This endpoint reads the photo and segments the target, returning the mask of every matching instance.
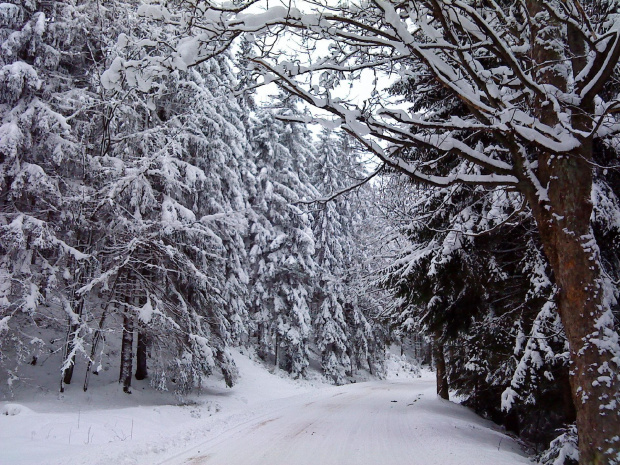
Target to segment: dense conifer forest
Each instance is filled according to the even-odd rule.
[[[620,11],[616,1],[443,1],[309,2],[268,8],[256,2],[97,0],[7,0],[0,7],[0,390],[5,398],[32,381],[23,370],[50,364],[60,393],[77,384],[86,392],[102,370],[117,370],[121,390],[131,395],[133,379],[149,379],[152,389],[186,395],[215,373],[232,387],[239,376],[230,350],[240,347],[293,378],[305,378],[312,363],[334,385],[355,382],[360,375],[383,378],[390,345],[421,341],[433,355],[416,361],[434,366],[440,397],[457,396],[468,407],[520,437],[545,465],[620,464],[620,371],[619,316],[620,248],[619,101]]]

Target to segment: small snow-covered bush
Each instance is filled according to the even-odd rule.
[[[21,413],[28,413],[32,411],[25,406],[18,404],[5,404],[0,410],[1,415],[9,416],[13,416],[17,415]]]
[[[420,368],[418,364],[407,359],[405,355],[400,356],[390,353],[389,357],[386,360],[386,367],[387,379],[401,379],[416,378],[420,377]]]
[[[550,443],[550,447],[539,456],[538,461],[538,465],[577,465],[579,458],[577,428],[575,424],[571,424],[567,429],[558,430],[562,433]]]

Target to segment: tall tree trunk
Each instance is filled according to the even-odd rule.
[[[89,381],[90,375],[90,371],[96,355],[96,352],[99,342],[103,336],[103,328],[107,314],[107,304],[104,310],[100,319],[98,327],[93,338],[90,357],[88,361],[85,376],[83,387],[83,391],[86,392],[88,388]]]
[[[147,365],[148,345],[148,338],[144,332],[140,331],[138,333],[137,347],[136,362],[136,368],[135,377],[137,380],[141,380],[145,379],[148,375]]]
[[[590,228],[591,205],[589,201],[591,182],[584,181],[583,168],[579,168],[580,160],[568,158],[561,163],[575,165],[555,170],[558,178],[573,179],[564,185],[572,188],[549,190],[554,213],[563,219],[550,219],[539,221],[545,251],[554,272],[559,292],[558,299],[558,309],[570,347],[570,373],[569,378],[576,415],[579,436],[580,464],[585,465],[599,465],[613,463],[612,459],[620,450],[620,422],[618,364],[618,335],[614,328],[613,316],[607,300],[599,253]]]
[[[65,356],[63,361],[63,365],[69,362],[68,366],[62,371],[61,379],[60,392],[64,392],[64,385],[71,383],[75,365],[76,359],[74,351],[76,347],[76,341],[82,317],[86,303],[86,297],[77,293],[74,287],[71,296],[71,302],[76,314],[75,320],[70,317],[68,334],[65,349]],[[87,264],[84,268],[79,266],[75,260],[75,276],[76,282],[84,283],[89,279],[91,267]],[[88,232],[85,244],[82,240],[82,233],[78,230],[76,239],[78,244],[85,250],[89,250],[92,239],[92,231]]]
[[[132,370],[133,360],[133,344],[134,328],[133,319],[125,314],[123,320],[123,327],[121,351],[121,364],[120,368],[119,381],[123,386],[123,391],[127,393],[131,393],[130,387],[131,387]]]
[[[350,357],[350,369],[349,376],[353,376],[355,370],[354,365],[355,362],[353,353],[351,353],[349,359]]]
[[[78,330],[79,325],[70,323],[69,325],[65,347],[63,361],[63,365],[69,360],[69,365],[62,371],[61,379],[60,392],[64,392],[64,386],[71,383],[72,378],[75,364],[75,355],[76,354],[72,353],[75,347],[75,335]]]
[[[63,360],[63,365],[68,362],[69,362],[68,366],[62,371],[61,380],[60,392],[64,392],[64,386],[71,383],[75,365],[76,357],[74,352],[76,345],[76,340],[80,326],[79,323],[72,323],[70,318]],[[75,308],[78,320],[81,319],[85,302],[84,297],[78,297],[79,301]]]
[[[267,361],[269,356],[269,345],[267,342],[267,333],[264,322],[257,325],[257,354],[262,360]]]
[[[443,399],[449,400],[449,388],[446,367],[445,360],[444,347],[443,343],[436,339],[433,344],[434,351],[433,355],[435,360],[436,375],[437,383],[437,395]]]
[[[604,465],[618,463],[620,447],[620,382],[619,375],[620,347],[610,306],[609,281],[603,274],[600,253],[591,226],[592,203],[591,198],[593,179],[591,162],[593,158],[592,127],[592,119],[588,116],[594,114],[594,97],[582,99],[578,107],[571,111],[571,123],[581,144],[569,156],[541,152],[538,157],[539,180],[547,195],[534,186],[526,190],[526,196],[538,225],[544,250],[553,271],[558,289],[558,310],[570,348],[570,383],[579,437],[580,465]],[[570,25],[565,30],[552,19],[548,22],[542,21],[542,15],[533,21],[532,58],[537,67],[538,79],[564,92],[568,91],[567,75],[557,64],[571,62],[573,76],[577,76],[587,63],[584,53],[583,37]],[[538,117],[543,124],[553,128],[560,123],[547,97],[540,97],[535,107]],[[570,50],[545,46],[545,41],[559,37],[566,34]],[[531,19],[539,13],[546,15],[542,2],[527,0],[527,6]]]
[[[110,296],[102,311],[101,317],[99,321],[98,327],[93,338],[90,357],[88,361],[83,387],[83,391],[86,392],[88,388],[91,367],[94,362],[96,352],[99,342],[104,336],[103,329],[108,313],[108,309],[112,300]],[[126,273],[120,273],[115,277],[113,285],[109,289],[113,291],[116,289],[116,285],[120,278],[122,278]]]

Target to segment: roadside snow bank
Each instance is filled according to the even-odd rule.
[[[225,388],[220,380],[214,379],[205,386],[201,393],[190,396],[180,401],[172,395],[153,391],[147,381],[139,382],[134,380],[133,393],[127,396],[115,382],[83,392],[78,385],[70,387],[64,395],[46,391],[31,395],[31,399],[22,398],[19,403],[0,402],[0,463],[4,465],[107,464],[145,464],[156,463],[166,454],[191,446],[193,442],[204,439],[288,403],[285,399],[311,396],[319,392],[324,385],[317,380],[311,382],[291,379],[269,373],[262,364],[235,350],[233,354],[240,373],[239,383],[232,388]]]

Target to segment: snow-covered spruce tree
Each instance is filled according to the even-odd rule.
[[[354,266],[348,271],[345,283],[352,299],[351,305],[345,305],[345,312],[350,332],[349,345],[352,356],[353,368],[362,365],[365,357],[370,372],[382,377],[385,373],[385,348],[390,342],[392,335],[388,326],[384,322],[381,317],[392,301],[392,295],[377,282],[376,277],[379,270],[385,269],[392,258],[391,223],[385,219],[379,184],[365,182],[351,199],[351,211],[355,220],[352,224],[351,232],[354,238],[350,251]],[[343,145],[344,153],[355,150],[362,154],[358,144],[352,144],[353,138],[347,137]],[[373,159],[370,166],[377,168]],[[383,168],[379,168],[375,173],[380,174]],[[353,159],[362,160],[361,156]],[[367,172],[364,168],[359,173]]]
[[[513,409],[503,421],[509,421],[512,429],[544,446],[553,437],[554,429],[562,422],[571,421],[573,407],[568,400],[567,383],[568,374],[564,333],[556,312],[553,278],[537,241],[535,226],[528,211],[521,214],[520,227],[506,228],[513,220],[502,226],[477,225],[476,217],[491,218],[508,214],[497,210],[485,215],[474,203],[472,212],[470,197],[481,199],[483,189],[466,196],[467,201],[463,202],[463,194],[454,188],[443,192],[432,189],[416,189],[426,204],[412,204],[416,212],[409,215],[424,222],[423,226],[411,227],[412,221],[405,221],[403,233],[414,241],[413,247],[436,256],[425,264],[423,256],[403,254],[396,269],[419,276],[401,284],[400,292],[404,300],[395,314],[398,325],[419,323],[422,314],[426,325],[433,321],[433,313],[452,307],[454,301],[465,301],[467,293],[475,298],[465,307],[479,306],[482,315],[487,314],[484,325],[460,322],[460,332],[452,331],[446,342],[449,346],[452,387],[469,397],[469,401],[478,411],[501,420],[503,416],[498,410],[497,397],[505,387],[504,407]],[[615,195],[608,185],[613,185],[614,171],[599,170],[593,192],[596,207],[592,218],[596,240],[609,245],[603,249],[608,273],[617,277],[617,269],[612,264],[618,254],[609,239],[614,236]],[[400,83],[393,89],[404,95],[417,111],[425,109],[441,117],[462,116],[464,105],[426,77],[421,77]],[[509,332],[515,340],[515,356],[521,361],[516,366],[507,352],[490,342],[504,340]],[[610,150],[600,146],[595,155],[595,162],[601,166],[609,164]],[[420,287],[411,283],[429,282],[427,270],[433,270],[432,292],[418,292]],[[456,329],[448,311],[448,321],[439,319],[441,333],[446,340],[446,324]],[[494,277],[484,271],[488,261],[501,273]],[[415,301],[423,313],[401,311]],[[415,88],[425,87],[429,92],[417,95]],[[398,205],[396,211],[407,211],[407,205]],[[513,398],[513,386],[518,392],[518,400]],[[437,246],[428,248],[430,241],[437,241]],[[399,198],[398,193],[391,192],[390,198]],[[458,236],[469,231],[473,236]],[[477,290],[482,279],[486,284]],[[483,232],[478,238],[474,230]],[[501,282],[499,290],[493,282]],[[437,300],[425,309],[436,296]],[[453,257],[455,243],[457,256]],[[514,310],[506,313],[511,306]]]
[[[346,134],[333,134],[325,129],[321,134],[317,146],[316,164],[312,172],[313,185],[322,193],[314,214],[313,229],[316,240],[316,260],[318,267],[318,277],[313,298],[313,314],[316,342],[322,356],[323,372],[338,384],[343,383],[347,373],[351,374],[361,364],[368,364],[369,371],[373,371],[373,363],[370,359],[370,349],[373,345],[373,329],[361,308],[358,298],[362,288],[359,273],[363,261],[360,251],[362,247],[359,230],[362,222],[362,212],[365,208],[359,190],[354,193],[346,192],[364,180],[366,176],[353,153],[353,143]]]
[[[397,300],[389,315],[390,324],[401,331],[422,330],[433,337],[436,348],[439,393],[447,397],[448,384],[466,399],[466,404],[544,448],[555,436],[555,429],[574,420],[574,409],[569,395],[565,340],[554,306],[554,287],[548,276],[548,266],[532,233],[534,229],[529,214],[507,221],[502,210],[505,199],[495,198],[495,218],[488,221],[490,217],[471,207],[462,210],[462,196],[457,189],[433,189],[402,186],[397,179],[395,188],[407,189],[416,200],[415,210],[405,211],[396,203],[391,210],[401,212],[399,222],[402,233],[411,241],[385,275],[387,286],[394,290]],[[521,389],[519,397],[508,413],[502,411],[502,393],[518,380]],[[487,233],[470,234],[481,220]],[[518,358],[523,358],[520,373],[517,369]],[[394,198],[394,192],[388,189],[387,198]]]
[[[251,16],[242,5],[228,11],[192,9],[192,27],[184,30],[190,37],[182,41],[181,51],[192,48],[195,61],[226,45],[227,41],[245,31],[287,40],[281,26],[304,36],[299,42],[312,49],[318,41],[328,53],[319,60],[310,53],[287,60],[271,39],[263,58],[253,60],[273,79],[311,104],[333,113],[339,122],[387,164],[415,180],[439,187],[462,185],[510,188],[519,194],[533,213],[542,247],[553,271],[558,291],[558,310],[570,348],[570,381],[579,434],[580,464],[619,463],[620,339],[612,308],[616,301],[616,288],[605,270],[599,246],[591,228],[595,143],[616,134],[616,89],[603,93],[605,84],[615,76],[620,55],[620,37],[616,2],[601,0],[512,1],[390,0],[337,5],[314,3],[312,13],[278,6],[265,13]],[[391,106],[393,100],[377,92],[361,106],[352,99],[332,96],[331,89],[344,79],[357,80],[368,70],[392,73],[399,79],[421,74],[430,76],[466,105],[468,114],[447,120],[432,113],[416,113]],[[439,161],[468,160],[477,171],[441,175]],[[435,161],[412,158],[408,147],[432,147],[439,157]],[[482,143],[469,144],[469,135],[483,133],[490,137]]]
[[[95,215],[107,228],[99,244],[100,274],[81,292],[105,294],[113,303],[97,315],[98,320],[109,327],[122,329],[123,343],[120,381],[128,392],[131,381],[132,341],[134,330],[138,332],[138,377],[145,377],[146,345],[151,353],[152,383],[158,387],[185,392],[216,368],[223,372],[227,385],[234,382],[236,370],[227,350],[233,340],[239,341],[246,332],[247,314],[245,310],[247,274],[244,269],[243,218],[247,197],[241,181],[247,139],[242,122],[242,111],[231,90],[236,86],[227,56],[222,56],[185,71],[178,71],[160,80],[125,81],[119,72],[120,58],[116,59],[102,78],[103,92],[111,111],[105,114],[105,149],[90,162],[97,173],[98,203]],[[163,40],[167,33],[156,24],[140,27],[134,21],[109,53],[134,57],[140,51],[133,43],[145,36]]]
[[[322,358],[323,373],[337,384],[344,384],[346,372],[350,370],[351,359],[348,352],[349,334],[345,317],[344,306],[347,300],[344,294],[344,279],[349,259],[346,240],[350,239],[345,232],[347,218],[340,216],[346,199],[339,198],[333,201],[320,204],[314,215],[313,229],[316,240],[316,259],[319,274],[318,285],[314,290],[313,303],[315,308],[313,317],[316,342]],[[330,132],[323,130],[317,148],[316,166],[312,174],[315,187],[324,195],[338,192],[345,187],[342,183],[342,172],[336,171],[337,146]]]
[[[530,212],[526,208],[512,219],[508,216],[516,207],[517,198],[506,204],[510,194],[497,190],[478,189],[472,192],[456,186],[450,189],[414,188],[395,181],[387,191],[402,234],[412,242],[411,249],[398,258],[390,276],[400,298],[390,316],[398,329],[422,328],[434,336],[439,392],[447,398],[449,375],[451,388],[460,392],[477,411],[507,425],[512,430],[544,447],[553,439],[555,428],[572,421],[574,408],[568,399],[567,364],[564,334],[554,305],[555,291],[547,262],[542,254]],[[442,118],[461,117],[468,112],[465,106],[425,75],[395,84],[391,91],[404,95],[415,111],[427,110]],[[447,164],[441,168],[444,174],[469,170]],[[511,384],[520,386],[519,400],[512,404]],[[500,412],[500,397],[506,388],[504,407],[509,413]],[[436,155],[418,150],[418,158],[426,157],[432,160]],[[398,198],[412,198],[418,199],[410,206]],[[423,94],[415,92],[420,86],[429,90]],[[515,357],[522,359],[518,371]],[[505,349],[513,342],[514,352]],[[479,142],[484,143],[484,134],[479,134]],[[405,189],[401,196],[396,189]]]
[[[311,326],[309,303],[311,284],[316,268],[313,257],[315,246],[309,216],[296,204],[301,200],[307,200],[309,196],[316,194],[310,185],[302,181],[303,175],[299,176],[292,166],[304,167],[306,163],[302,158],[312,146],[301,133],[294,134],[299,130],[277,120],[271,111],[263,109],[256,116],[251,132],[251,140],[257,172],[255,196],[250,199],[254,216],[250,218],[249,253],[252,264],[250,301],[253,306],[253,313],[256,324],[258,352],[264,358],[274,354],[276,366],[283,368],[295,376],[303,375],[309,363],[308,354]]]
[[[209,215],[215,217],[214,230],[222,242],[221,274],[216,274],[224,313],[220,324],[224,325],[230,343],[238,344],[243,341],[247,341],[250,329],[247,305],[248,299],[248,265],[244,241],[247,225],[248,194],[245,185],[252,182],[251,174],[254,169],[253,164],[247,159],[249,148],[244,111],[231,92],[237,85],[231,66],[231,61],[226,57],[219,57],[209,61],[197,69],[190,70],[201,89],[200,95],[191,94],[192,82],[179,90],[188,106],[195,101],[201,106],[199,110],[201,119],[192,123],[192,130],[202,138],[201,144],[194,148],[194,163],[207,175],[196,199],[196,206],[202,216]]]
[[[76,352],[82,351],[86,327],[82,317],[85,301],[76,291],[92,272],[92,261],[83,251],[90,253],[92,242],[87,214],[91,193],[86,166],[86,147],[78,135],[78,128],[91,124],[80,109],[89,99],[89,73],[99,60],[97,37],[89,35],[94,17],[87,2],[49,2],[27,1],[3,3],[0,7],[0,315],[4,331],[10,331],[1,338],[18,353],[29,358],[28,362],[36,364],[38,353],[26,347],[43,349],[47,342],[35,336],[38,330],[62,331],[66,322],[67,343],[63,365],[63,381],[70,381]],[[21,344],[23,336],[28,338],[28,346]],[[53,352],[56,347],[45,347]]]
[[[377,189],[369,180],[381,171],[372,160],[369,165],[376,170],[374,175],[368,175],[368,169],[364,163],[364,159],[369,159],[369,154],[347,133],[339,131],[337,137],[338,157],[333,167],[347,178],[342,182],[347,190],[356,187],[341,205],[341,216],[345,227],[343,231],[343,248],[345,255],[344,283],[346,300],[345,311],[349,336],[349,352],[351,360],[351,372],[366,365],[370,372],[380,376],[384,374],[385,340],[384,327],[379,322],[377,317],[385,307],[385,299],[390,297],[378,287],[374,281],[372,271],[383,259],[377,252],[378,238],[382,235],[383,229],[376,213]]]
[[[417,328],[425,330],[433,340],[439,395],[448,399],[448,370],[454,373],[453,379],[464,380],[468,377],[456,372],[467,366],[472,368],[480,363],[486,367],[495,366],[475,349],[456,341],[462,335],[472,338],[472,319],[477,312],[483,319],[494,316],[496,306],[484,302],[496,302],[496,296],[489,300],[493,283],[504,281],[511,276],[511,271],[500,265],[505,256],[490,252],[502,248],[492,242],[485,243],[483,236],[497,239],[531,216],[521,212],[511,223],[509,214],[517,208],[519,198],[501,189],[476,189],[460,186],[448,188],[413,188],[391,176],[386,198],[400,231],[411,244],[392,266],[392,272],[385,274],[391,286],[395,285],[399,296],[391,317],[401,332]],[[420,75],[396,83],[390,90],[411,104],[411,111],[426,111],[434,113],[437,118],[462,117],[468,113],[467,107],[428,76]],[[467,396],[481,413],[497,412],[499,408],[498,396],[485,395],[477,380]],[[444,176],[478,172],[475,166],[466,162],[458,163],[448,161],[435,168]],[[446,371],[445,350],[447,345],[465,349],[474,355],[475,360],[468,360],[467,352],[461,355],[466,359],[459,368],[453,364],[456,358],[452,349],[452,363]],[[522,289],[519,296],[525,296],[528,283],[524,282],[510,288],[503,286],[500,308],[509,309],[514,301],[515,289]],[[420,160],[434,160],[438,155],[433,148],[417,149],[415,155]],[[530,238],[512,249],[527,251],[526,243],[538,250]],[[478,144],[489,143],[484,133],[474,135]],[[533,226],[528,224],[518,236],[525,238]],[[495,391],[507,382],[495,379],[493,383]],[[499,333],[498,340],[505,340],[506,329],[512,325],[504,323],[504,333]],[[491,405],[479,406],[481,396],[491,401]],[[416,310],[411,314],[405,309],[411,304]],[[512,228],[505,231],[495,231],[511,224]],[[474,378],[484,370],[472,370]],[[418,88],[428,89],[426,93],[417,93]],[[522,306],[522,301],[517,298],[515,307]],[[486,370],[485,376],[491,379],[492,375]],[[420,286],[413,285],[419,281],[424,284]],[[485,326],[493,329],[498,325]],[[413,202],[402,199],[413,198]],[[461,307],[470,309],[464,312]]]
[[[324,294],[321,304],[314,319],[315,335],[317,346],[321,353],[321,365],[324,374],[336,384],[343,384],[350,369],[350,359],[348,353],[348,334],[343,306],[344,298],[341,285],[332,276],[330,281],[324,283],[322,287]]]

